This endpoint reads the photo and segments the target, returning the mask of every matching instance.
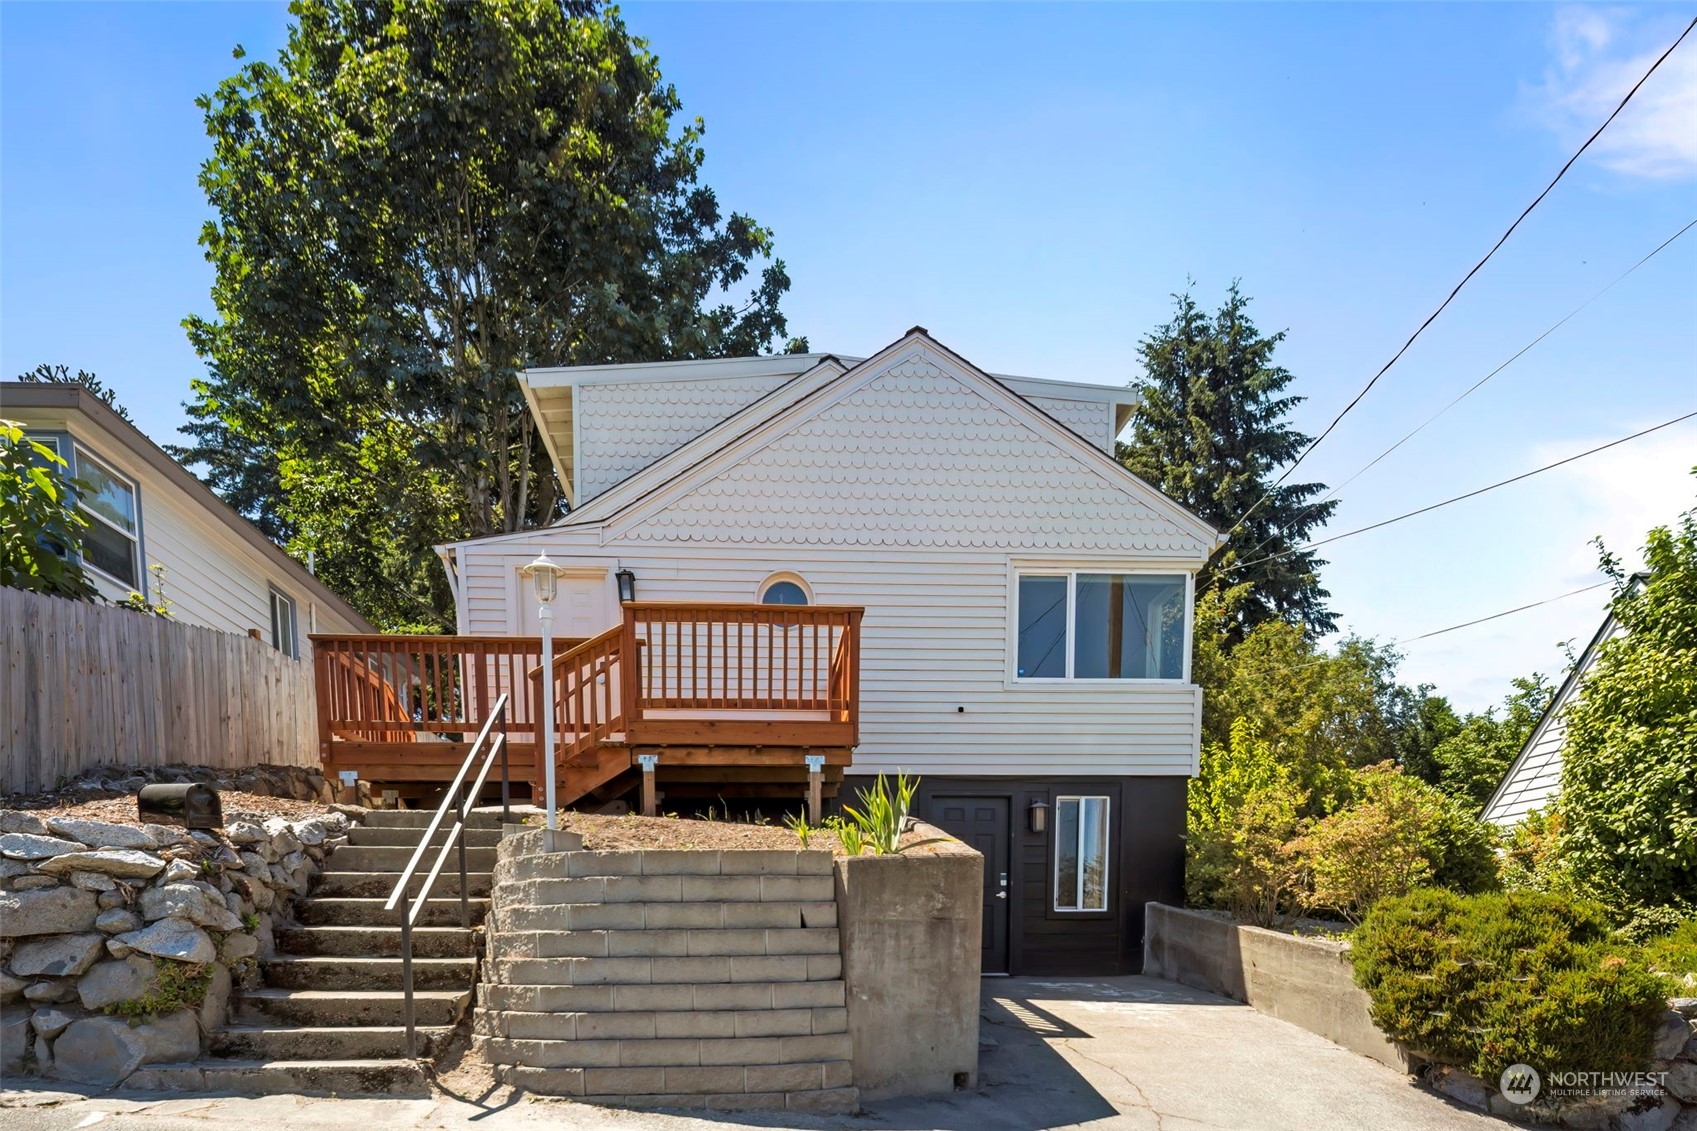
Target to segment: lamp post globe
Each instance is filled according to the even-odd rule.
[[[553,851],[552,834],[557,826],[555,753],[556,747],[552,636],[553,628],[553,603],[558,593],[558,578],[565,571],[551,561],[544,552],[521,570],[521,574],[531,579],[535,586],[541,634],[541,668],[542,718],[547,721],[543,728],[543,751],[545,790],[546,826],[549,831],[549,851]]]

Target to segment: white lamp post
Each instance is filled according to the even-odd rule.
[[[538,615],[541,628],[542,675],[543,749],[545,782],[546,826],[549,831],[549,851],[553,849],[552,840],[557,821],[556,810],[555,722],[552,636],[553,628],[552,604],[558,593],[558,578],[565,571],[550,560],[544,552],[520,571],[522,575],[533,579],[539,604]]]

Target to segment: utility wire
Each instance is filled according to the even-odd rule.
[[[1563,600],[1608,586],[1611,582],[1603,581],[1554,596],[1489,615],[1414,636],[1392,640],[1386,643],[1384,647],[1394,647],[1401,644],[1416,642],[1474,626]],[[1295,671],[1336,660],[1336,655],[1323,655],[1313,659],[1281,668],[1275,674]]]
[[[1330,489],[1319,499],[1302,507],[1297,517],[1321,507],[1338,493],[1450,410],[1552,334],[1563,325],[1604,295],[1697,225],[1695,218],[1605,286],[1572,310],[1515,353],[1343,481]],[[1276,531],[1243,555],[1247,559],[1283,535],[1281,531]]]
[[[1228,539],[1255,511],[1272,496],[1273,491],[1287,479],[1320,442],[1327,438],[1349,412],[1353,410],[1382,377],[1411,347],[1418,338],[1452,302],[1463,288],[1497,252],[1526,218],[1548,195],[1577,161],[1615,119],[1649,78],[1697,25],[1695,17],[1627,93],[1607,118],[1565,163],[1551,181],[1519,215],[1490,249],[1463,277],[1439,305],[1417,328],[1396,352],[1345,406],[1316,438],[1309,442],[1279,477],[1271,488],[1236,521],[1223,538]]]
[[[1607,586],[1610,582],[1604,581],[1504,611],[1411,637],[1391,641],[1392,645],[1407,643],[1423,640],[1497,619],[1562,600]]]
[[[1244,563],[1243,568],[1279,559],[1418,516],[1523,480],[1696,417],[1697,411],[1692,411],[1673,419],[1507,479],[1474,490],[1397,516]]]

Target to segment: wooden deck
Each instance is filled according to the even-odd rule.
[[[633,788],[638,755],[657,754],[659,788],[670,797],[791,797],[806,789],[806,756],[824,756],[826,794],[834,792],[858,742],[860,625],[863,610],[857,607],[635,602],[623,605],[621,623],[589,640],[558,639],[552,671],[558,798],[563,805],[603,803]],[[544,728],[540,637],[314,635],[320,752],[327,778],[349,770],[376,784],[417,787],[450,781],[500,693],[507,692],[513,703],[506,723],[511,777],[541,790]]]

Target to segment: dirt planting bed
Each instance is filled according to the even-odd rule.
[[[636,815],[600,815],[569,812],[562,815],[565,827],[584,836],[584,848],[591,850],[678,849],[705,850],[796,850],[802,848],[798,836],[786,826],[676,817],[644,817]],[[827,830],[816,830],[809,839],[808,849],[843,853],[835,837]],[[901,838],[902,852],[925,851],[925,845],[935,837],[912,831]]]

